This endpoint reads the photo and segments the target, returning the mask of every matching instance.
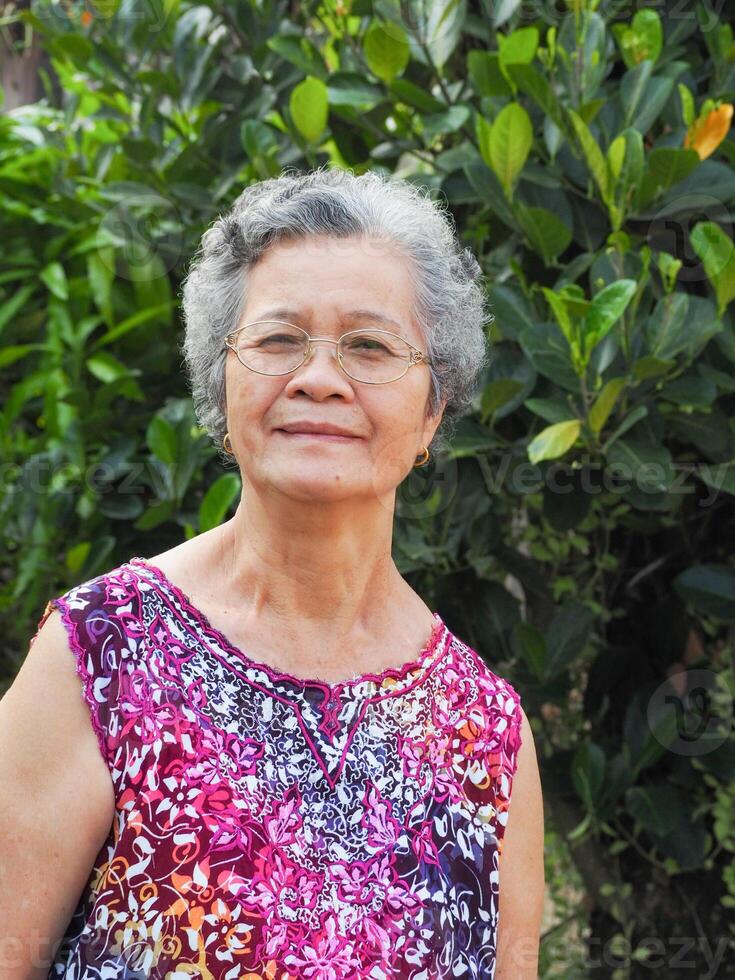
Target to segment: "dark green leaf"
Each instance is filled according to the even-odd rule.
[[[547,658],[546,665],[546,677],[552,677],[569,667],[582,652],[590,640],[594,621],[594,616],[588,607],[574,601],[563,606],[552,621],[546,633]]]
[[[548,262],[557,259],[568,247],[572,238],[571,230],[554,214],[545,208],[537,207],[528,207],[518,204],[516,210],[522,227],[534,249]]]
[[[724,564],[710,563],[695,565],[680,573],[673,581],[674,588],[682,597],[698,611],[708,615],[727,620],[735,620],[735,568]]]

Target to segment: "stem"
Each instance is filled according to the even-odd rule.
[[[614,816],[613,821],[620,834],[625,837],[634,848],[647,862],[661,871],[667,876],[671,876],[671,871],[653,855],[649,855],[638,842],[634,836],[627,830],[619,819]]]

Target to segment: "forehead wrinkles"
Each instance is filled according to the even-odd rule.
[[[340,313],[340,320],[357,320],[381,325],[388,329],[400,331],[404,328],[402,324],[381,311],[365,308],[357,308]],[[268,308],[257,314],[253,319],[279,319],[289,321],[301,326],[300,321],[310,321],[313,317],[311,312],[290,306],[275,306]]]

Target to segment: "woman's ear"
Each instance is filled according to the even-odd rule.
[[[424,445],[428,446],[433,438],[441,422],[448,398],[444,398],[440,403],[438,408],[436,414],[427,417],[424,433]]]

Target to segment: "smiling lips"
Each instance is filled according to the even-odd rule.
[[[275,430],[290,436],[316,438],[331,440],[345,441],[361,437],[345,428],[330,424],[303,421],[290,423]]]

